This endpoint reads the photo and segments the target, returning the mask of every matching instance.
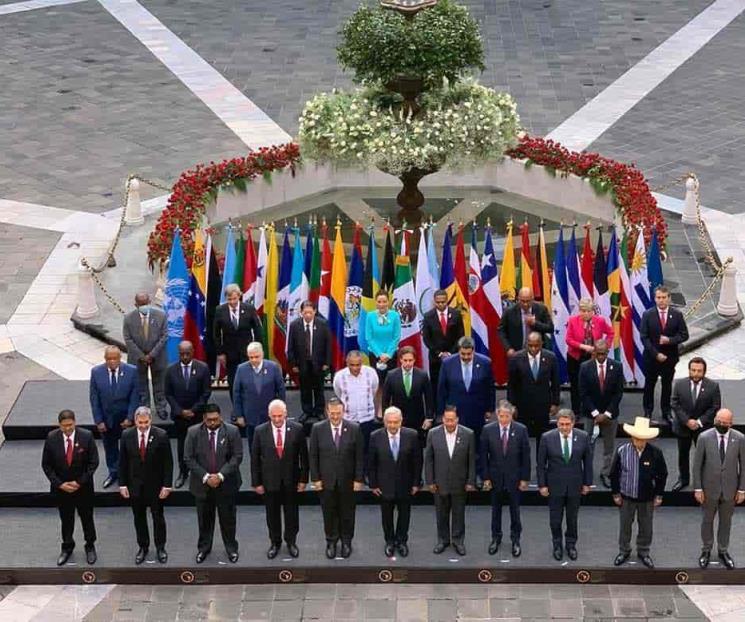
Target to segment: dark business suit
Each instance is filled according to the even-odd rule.
[[[375,431],[370,436],[368,476],[369,488],[380,489],[381,517],[386,544],[394,546],[407,543],[409,530],[412,495],[412,488],[421,486],[422,452],[417,431],[403,427],[399,431],[399,444],[398,455],[394,458],[388,432],[384,427]],[[399,513],[394,529],[394,511]]]
[[[622,364],[607,358],[604,364],[605,379],[601,388],[596,359],[591,359],[581,364],[578,377],[581,406],[581,414],[585,431],[589,435],[594,446],[593,428],[596,422],[592,414],[596,410],[599,414],[609,413],[612,417],[598,424],[599,433],[603,440],[603,460],[602,475],[608,476],[615,446],[615,441],[618,425],[619,408],[624,388],[624,377]]]
[[[550,406],[558,406],[560,402],[560,385],[558,365],[554,354],[543,348],[540,353],[540,361],[537,378],[533,376],[527,350],[520,350],[508,360],[508,383],[507,398],[517,409],[516,418],[527,427],[529,434],[536,439],[536,452],[540,443],[541,436],[550,428]]]
[[[239,364],[247,360],[246,348],[250,342],[262,342],[263,329],[257,313],[253,305],[241,302],[239,304],[239,319],[237,327],[232,321],[228,302],[217,306],[213,327],[213,337],[217,355],[225,354],[227,378],[232,399],[233,391],[233,381]]]
[[[562,547],[562,526],[564,513],[566,510],[566,531],[564,539],[567,548],[575,546],[578,536],[577,518],[581,502],[581,486],[591,486],[593,479],[592,451],[588,436],[584,431],[573,429],[571,433],[572,440],[571,455],[567,464],[563,457],[562,436],[557,428],[544,434],[539,449],[537,471],[539,488],[548,487],[549,491],[548,503],[550,512],[550,525],[554,547]]]
[[[110,371],[106,364],[101,364],[92,368],[89,385],[89,397],[93,418],[96,425],[102,422],[106,425],[107,431],[102,434],[107,468],[111,477],[117,477],[119,458],[119,441],[122,431],[121,423],[126,419],[133,421],[135,411],[139,405],[140,399],[138,384],[138,372],[135,366],[121,362],[115,376],[116,380],[112,381]]]
[[[309,456],[311,482],[321,481],[323,486],[320,495],[327,544],[336,544],[339,539],[344,544],[351,544],[354,535],[356,504],[354,489],[354,482],[363,482],[364,460],[363,438],[358,424],[342,419],[339,447],[335,445],[329,420],[314,424],[311,434]]]
[[[192,411],[197,407],[206,404],[211,394],[211,376],[208,365],[200,361],[192,360],[190,372],[187,380],[184,375],[182,363],[177,362],[168,367],[165,376],[165,395],[170,408],[170,416],[174,423],[174,428],[177,440],[177,456],[180,473],[184,474],[188,473],[184,458],[184,447],[187,431],[190,426],[197,423],[201,423],[201,416],[197,413],[188,419],[182,415],[184,409]]]
[[[446,331],[443,332],[439,313],[436,308],[427,311],[423,316],[422,331],[422,340],[428,349],[429,357],[429,369],[431,382],[433,387],[437,388],[442,361],[440,353],[452,354],[457,352],[458,348],[457,344],[460,338],[464,336],[464,326],[461,311],[449,306],[445,311],[446,315]]]
[[[163,508],[163,502],[159,497],[161,488],[172,488],[173,462],[170,442],[167,432],[151,425],[146,445],[144,462],[141,457],[139,445],[141,433],[135,428],[128,429],[122,435],[120,446],[119,485],[127,487],[130,495],[138,546],[147,549],[150,543],[150,538],[147,520],[147,508],[150,508],[153,524],[153,537],[156,548],[164,548],[166,541],[166,525]]]
[[[271,401],[275,399],[285,400],[286,395],[284,378],[281,367],[275,362],[264,359],[258,374],[249,362],[242,363],[235,374],[233,397],[233,422],[240,417],[245,418],[246,432],[249,450],[252,446],[254,431],[259,424],[268,421],[268,407]]]
[[[86,550],[93,548],[96,538],[93,514],[94,491],[92,477],[99,464],[98,451],[91,432],[77,426],[74,437],[72,463],[68,466],[66,458],[66,438],[60,429],[54,430],[48,434],[44,444],[42,459],[42,468],[50,484],[50,492],[58,507],[61,523],[62,551],[71,551],[75,548],[74,533],[74,520],[76,509],[80,518],[83,529]],[[62,484],[74,480],[81,486],[76,492],[68,493],[59,489]]]
[[[438,389],[438,413],[441,417],[446,405],[456,405],[459,420],[474,433],[475,452],[479,451],[479,442],[481,431],[486,422],[486,413],[493,413],[495,409],[496,396],[491,366],[491,360],[487,357],[474,352],[472,363],[472,377],[469,389],[465,387],[461,360],[459,354],[452,355],[444,361],[441,370]]]
[[[459,424],[456,431],[456,439],[452,455],[448,451],[445,427],[441,425],[429,430],[424,456],[425,486],[437,485],[437,490],[433,494],[435,504],[438,539],[438,543],[445,545],[452,543],[456,545],[463,545],[465,534],[465,509],[467,497],[466,486],[475,486],[476,474],[476,456],[475,437],[473,431]]]
[[[672,429],[677,437],[679,480],[682,484],[688,484],[690,480],[690,453],[691,445],[696,443],[701,432],[712,427],[716,413],[721,407],[721,396],[719,384],[705,376],[701,381],[696,396],[695,403],[692,395],[690,378],[682,378],[675,380],[672,391],[671,406],[673,414]],[[690,430],[686,424],[691,419],[701,424],[696,430]]]
[[[491,531],[492,539],[502,541],[502,504],[505,493],[509,502],[511,522],[510,535],[512,543],[519,542],[522,530],[520,511],[521,492],[519,488],[520,481],[530,481],[531,466],[529,436],[526,426],[513,420],[506,431],[507,437],[506,452],[502,439],[502,426],[496,421],[484,426],[481,437],[480,463],[482,481],[491,480],[492,488],[491,494],[492,512]]]
[[[523,327],[521,306],[517,303],[506,308],[500,322],[499,333],[505,352],[511,349],[515,351],[522,350],[526,345],[527,337],[530,332],[539,332],[546,341],[546,335],[553,336],[554,326],[550,314],[545,305],[538,302],[532,302],[530,312],[535,318],[535,325]]]
[[[306,435],[310,434],[312,424],[319,421],[324,417],[325,405],[324,389],[325,367],[329,370],[331,363],[331,336],[328,324],[323,318],[316,316],[309,328],[311,334],[309,342],[306,336],[306,326],[304,318],[300,317],[291,322],[288,330],[287,355],[290,367],[297,367],[299,371],[299,382],[302,413],[300,422],[304,424]]]
[[[658,377],[661,379],[661,399],[660,406],[663,417],[667,418],[671,417],[671,389],[676,365],[679,359],[679,345],[688,340],[689,334],[683,314],[678,310],[672,307],[668,307],[664,330],[662,329],[659,309],[655,306],[645,311],[642,316],[640,324],[640,335],[643,345],[643,355],[645,382],[643,398],[643,405],[645,416],[651,417],[654,410],[654,392]],[[662,334],[670,338],[670,343],[661,345],[659,341]],[[661,363],[656,360],[657,353],[666,354],[667,360]]]
[[[195,498],[199,528],[198,551],[206,553],[210,552],[212,547],[216,510],[219,516],[220,529],[227,554],[238,552],[238,544],[235,537],[236,527],[236,497],[242,482],[239,466],[243,458],[243,447],[238,429],[231,424],[223,423],[216,431],[216,446],[213,464],[209,442],[209,431],[205,424],[189,427],[185,445],[185,460],[190,473],[190,490]],[[206,474],[221,473],[224,479],[218,487],[210,488],[203,480]]]
[[[411,370],[411,385],[409,394],[407,395],[404,382],[404,373],[402,368],[396,368],[388,373],[383,386],[382,399],[382,408],[383,412],[390,406],[394,406],[402,410],[403,426],[417,431],[422,449],[426,442],[426,430],[422,430],[422,425],[426,419],[434,420],[434,401],[430,379],[424,371],[416,367]]]
[[[271,544],[279,546],[282,541],[282,516],[284,512],[284,540],[289,545],[295,544],[299,528],[298,491],[298,483],[308,483],[309,467],[306,438],[301,424],[286,420],[282,438],[282,456],[279,455],[276,443],[277,428],[269,421],[258,426],[255,431],[251,451],[251,474],[253,487],[264,486],[264,499],[267,523]]]

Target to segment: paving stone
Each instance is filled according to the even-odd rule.
[[[490,614],[492,618],[508,618],[512,617],[516,618],[520,618],[520,601],[516,600],[498,599],[492,598],[489,600]]]
[[[428,620],[431,622],[451,622],[456,619],[457,613],[457,605],[456,600],[452,599],[448,600],[442,600],[428,599]]]
[[[414,599],[398,600],[396,610],[396,620],[399,622],[427,622],[428,618],[428,600],[423,599]]]

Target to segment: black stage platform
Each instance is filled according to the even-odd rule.
[[[466,557],[459,557],[450,549],[441,555],[433,555],[435,522],[432,507],[413,508],[409,558],[389,560],[384,556],[379,511],[373,506],[358,507],[354,552],[349,559],[326,560],[321,517],[319,508],[301,508],[300,558],[290,559],[284,548],[276,560],[267,560],[265,553],[268,546],[263,508],[239,507],[238,532],[241,557],[236,565],[228,564],[218,533],[212,553],[203,565],[194,565],[197,524],[195,511],[187,508],[167,509],[169,563],[161,566],[151,558],[139,568],[132,563],[136,548],[131,513],[116,508],[96,510],[98,563],[91,567],[85,565],[81,541],[67,566],[58,569],[55,564],[59,549],[59,521],[53,509],[4,509],[1,514],[6,536],[0,540],[0,583],[144,583],[155,584],[280,583],[364,583],[397,582],[420,583],[521,583],[742,584],[745,580],[745,570],[728,571],[715,562],[705,571],[698,569],[700,510],[660,507],[655,518],[655,535],[652,551],[657,567],[651,571],[633,560],[620,568],[613,568],[612,561],[617,552],[618,512],[610,508],[583,507],[580,512],[579,558],[576,562],[552,560],[547,508],[523,508],[523,555],[515,560],[504,545],[496,556],[488,556],[490,510],[484,507],[469,507],[467,511]],[[745,530],[745,513],[738,510],[734,519],[731,552],[737,562],[745,563],[745,540],[736,536]],[[79,525],[75,536],[81,537]]]

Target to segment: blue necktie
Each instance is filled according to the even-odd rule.
[[[537,357],[532,359],[531,364],[531,369],[534,380],[537,380],[539,371],[538,361]]]
[[[463,377],[464,383],[466,390],[470,390],[471,378],[471,365],[464,365],[463,372]]]
[[[399,452],[398,437],[394,436],[391,441],[391,450],[393,457],[394,461],[397,461]]]

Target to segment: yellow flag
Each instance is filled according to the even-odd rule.
[[[516,280],[516,272],[512,232],[513,228],[512,221],[507,224],[507,231],[501,270],[500,273],[500,290],[501,294],[511,300],[515,300]]]
[[[193,258],[191,270],[201,290],[202,294],[206,296],[207,274],[207,268],[205,258],[205,249],[204,240],[201,228],[197,228],[195,234]]]
[[[266,296],[264,302],[267,339],[268,349],[265,356],[273,358],[273,326],[276,308],[279,277],[279,259],[274,226],[271,225],[266,228],[269,241],[269,247],[267,261],[266,286]]]

